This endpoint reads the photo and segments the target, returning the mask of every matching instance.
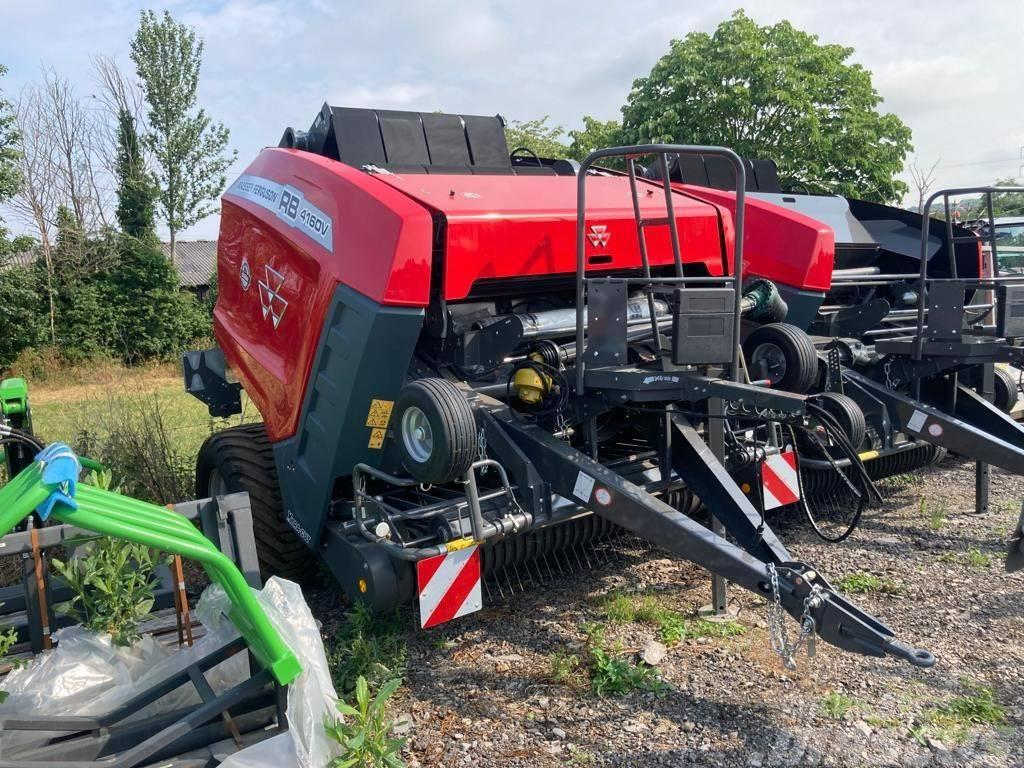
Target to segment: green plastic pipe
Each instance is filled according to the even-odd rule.
[[[55,506],[52,516],[59,521],[100,534],[139,543],[157,550],[197,560],[214,581],[223,587],[231,603],[228,615],[250,647],[257,660],[283,685],[290,684],[301,672],[301,665],[270,622],[238,568],[186,519],[167,509],[86,485],[78,485],[76,494],[77,510],[61,505]],[[42,482],[42,463],[35,462],[20,473],[0,491],[0,534],[5,535],[30,515],[56,488]]]

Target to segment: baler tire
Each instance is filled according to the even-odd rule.
[[[743,345],[744,354],[753,378],[757,373],[753,369],[756,354],[761,347],[772,345],[782,354],[785,362],[785,370],[778,380],[771,380],[772,388],[798,394],[806,394],[817,380],[819,374],[817,353],[812,340],[801,328],[785,323],[771,323],[756,328],[747,338]]]
[[[867,435],[867,427],[865,415],[859,405],[850,397],[841,393],[833,392],[823,392],[814,396],[813,400],[835,419],[852,446],[858,451],[862,446]]]
[[[197,457],[196,478],[196,494],[199,499],[212,496],[210,484],[214,471],[218,471],[228,492],[246,491],[249,495],[258,559],[263,580],[275,575],[299,582],[308,580],[310,573],[315,573],[315,555],[299,538],[285,520],[272,447],[262,423],[233,427],[211,435],[203,444]]]
[[[448,483],[465,474],[477,457],[477,432],[474,412],[464,393],[448,380],[440,378],[425,378],[411,381],[401,391],[393,414],[391,435],[396,444],[403,465],[415,479],[423,483],[442,484]],[[412,407],[418,409],[425,418],[430,429],[432,443],[430,453],[422,460],[417,459],[405,443],[405,418]]]
[[[994,406],[1005,413],[1011,412],[1016,406],[1020,399],[1017,380],[1010,371],[999,367],[994,367]]]

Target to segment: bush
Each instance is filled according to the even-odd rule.
[[[72,443],[76,452],[101,462],[111,470],[118,481],[124,494],[162,505],[174,503],[194,497],[194,471],[192,455],[184,453],[172,436],[172,430],[163,405],[156,395],[140,393],[109,397],[109,405],[103,422],[94,426],[92,431],[82,431]]]
[[[154,603],[154,594],[158,584],[155,574],[156,569],[167,562],[167,558],[142,545],[118,539],[104,537],[83,546],[89,548],[85,555],[67,563],[57,559],[52,559],[52,565],[73,593],[71,600],[58,606],[58,611],[72,616],[91,631],[110,634],[115,645],[127,646],[139,639],[139,623],[150,614]]]
[[[46,313],[35,271],[29,268],[16,266],[0,271],[0,362],[0,370],[9,367],[23,350],[38,344],[44,338]]]

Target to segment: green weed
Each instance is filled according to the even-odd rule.
[[[821,714],[833,720],[843,720],[850,711],[860,708],[860,704],[857,700],[839,692],[831,692],[822,701],[820,707]]]
[[[850,594],[864,594],[875,593],[894,594],[899,592],[899,586],[890,579],[863,572],[857,572],[846,575],[838,581],[837,585],[841,591]]]
[[[968,564],[972,567],[980,569],[986,569],[991,567],[993,559],[991,554],[982,552],[976,548],[971,548],[966,553],[966,559]]]
[[[16,630],[12,628],[8,628],[5,632],[0,633],[0,664],[14,663],[5,657],[17,641],[17,634]],[[8,697],[7,692],[0,690],[0,704]]]
[[[372,689],[380,687],[392,679],[402,680],[406,672],[407,648],[401,615],[396,612],[389,615],[374,615],[364,605],[357,603],[353,608],[328,644],[328,660],[336,688],[341,695],[347,695],[354,691],[360,677],[365,678]]]
[[[947,520],[948,514],[946,507],[941,505],[930,507],[925,498],[921,497],[919,504],[919,510],[922,517],[927,517],[930,529],[934,532],[939,532],[944,526]]]
[[[578,684],[584,676],[583,662],[579,655],[559,650],[550,657],[549,664],[548,678],[553,682],[561,685],[574,686]]]
[[[592,624],[585,627],[588,636],[587,645],[587,668],[590,676],[591,690],[599,696],[612,695],[620,696],[639,690],[655,693],[660,696],[668,691],[668,687],[661,678],[660,672],[655,668],[635,663],[624,658],[622,648],[608,643],[604,635],[604,629],[601,625]]]
[[[388,737],[392,724],[387,715],[388,702],[402,683],[400,679],[392,679],[383,684],[374,698],[370,698],[369,685],[364,677],[360,676],[355,681],[354,691],[355,699],[353,705],[340,700],[336,706],[343,719],[325,721],[324,725],[327,735],[342,746],[342,753],[328,764],[328,768],[402,768],[404,764],[399,755],[406,739]]]

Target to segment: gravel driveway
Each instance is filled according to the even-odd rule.
[[[841,546],[823,543],[798,519],[773,523],[795,556],[816,566],[834,582],[853,573],[865,580],[867,592],[853,596],[856,602],[891,626],[902,641],[931,650],[939,658],[933,669],[919,670],[899,661],[849,655],[819,642],[815,658],[800,657],[797,671],[787,671],[769,649],[767,603],[736,587],[730,593],[743,632],[725,637],[694,635],[672,646],[657,666],[668,690],[601,697],[592,692],[584,671],[557,674],[558,662],[586,657],[587,633],[597,624],[620,659],[630,661],[658,635],[651,624],[609,619],[608,596],[647,597],[689,615],[711,598],[708,574],[693,566],[640,547],[627,548],[616,562],[575,572],[540,590],[492,600],[482,613],[435,630],[411,635],[407,683],[394,708],[400,731],[410,737],[405,756],[411,766],[668,766],[692,764],[734,766],[1024,766],[1024,574],[1007,575],[1002,569],[1004,545],[1024,499],[1024,479],[995,472],[990,513],[973,516],[973,465],[952,460],[889,487],[885,508],[869,510],[859,531]]]

